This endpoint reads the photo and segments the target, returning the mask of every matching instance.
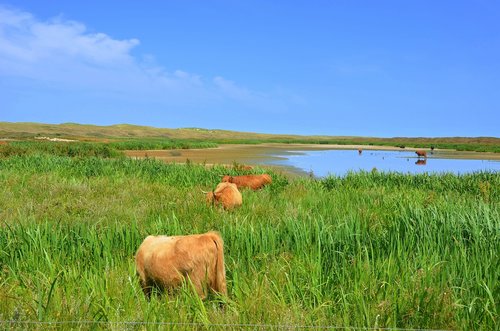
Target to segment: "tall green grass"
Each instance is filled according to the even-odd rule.
[[[74,157],[98,157],[105,158],[118,157],[123,155],[122,152],[118,151],[106,144],[101,143],[81,142],[58,142],[36,141],[14,141],[4,145],[0,145],[0,157],[8,157],[18,155],[26,155],[43,154]]]
[[[0,319],[19,323],[9,325],[23,329],[25,321],[80,321],[80,324],[61,324],[58,328],[113,329],[128,327],[123,322],[177,323],[168,329],[187,329],[239,324],[265,324],[272,325],[473,329],[498,329],[500,250],[500,175],[496,173],[479,173],[468,175],[412,175],[361,173],[318,180],[303,178],[290,181],[273,172],[273,185],[259,192],[243,191],[243,207],[230,212],[207,206],[201,191],[216,185],[223,174],[236,171],[217,166],[209,168],[199,165],[172,165],[153,160],[82,158],[42,155],[23,155],[0,159]],[[208,231],[219,230],[224,238],[229,296],[225,298],[215,296],[202,303],[186,285],[177,296],[161,296],[146,302],[135,276],[133,257],[141,241],[149,234],[184,234]],[[150,324],[147,329],[166,329],[166,324]],[[139,324],[128,328],[146,328]]]
[[[0,145],[0,157],[8,157],[18,155],[26,155],[43,154],[74,157],[90,157],[113,158],[123,156],[122,150],[150,150],[173,149],[208,148],[213,148],[218,146],[216,143],[192,140],[170,139],[129,139],[127,140],[108,142],[80,142],[82,141],[66,142],[30,141],[31,140],[19,141],[12,141],[5,145]]]
[[[205,140],[187,139],[155,139],[151,138],[149,139],[125,139],[121,141],[115,141],[108,143],[109,147],[119,150],[152,150],[175,149],[214,148],[218,146],[218,144],[214,142],[210,142]]]

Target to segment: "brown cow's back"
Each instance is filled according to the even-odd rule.
[[[203,290],[203,284],[206,280],[208,286],[212,289],[223,294],[227,295],[223,254],[223,240],[217,232],[209,232],[204,234],[181,236],[148,236],[140,246],[136,254],[136,267],[144,293],[149,297],[151,288],[155,287],[168,290],[179,287],[187,276],[201,298],[206,296]]]
[[[222,182],[228,182],[236,184],[238,188],[250,188],[254,190],[258,190],[268,184],[272,183],[272,179],[270,175],[266,174],[262,174],[260,175],[252,175],[230,176],[225,176],[222,178]]]
[[[418,157],[427,157],[427,155],[426,151],[422,150],[418,150],[414,152],[416,153]]]

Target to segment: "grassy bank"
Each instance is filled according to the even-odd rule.
[[[107,158],[124,156],[122,150],[149,150],[182,149],[192,149],[213,148],[219,146],[215,143],[198,141],[186,140],[148,139],[138,139],[136,140],[128,140],[109,142],[80,142],[82,141],[66,142],[34,141],[33,140],[21,141],[12,141],[7,144],[0,145],[0,157],[7,157],[17,155],[28,155],[43,154],[74,157],[96,157]]]
[[[443,137],[439,138],[421,137],[395,137],[391,138],[340,136],[308,136],[285,134],[269,134],[211,129],[191,128],[185,128],[173,129],[123,124],[107,126],[86,125],[73,123],[57,124],[27,123],[18,123],[0,122],[0,139],[12,139],[23,140],[46,136],[84,141],[106,143],[110,148],[118,150],[199,148],[214,147],[218,144],[251,144],[274,143],[294,144],[298,143],[307,144],[360,145],[393,146],[431,149],[431,146],[442,149],[453,149],[461,151],[493,152],[500,153],[500,137]]]
[[[291,181],[273,173],[274,184],[260,192],[243,191],[244,205],[230,213],[207,206],[200,190],[214,187],[223,174],[238,172],[217,166],[181,165],[165,164],[151,159],[137,160],[122,158],[72,157],[30,153],[0,158],[0,320],[21,321],[88,321],[70,325],[85,329],[120,329],[125,321],[180,323],[169,329],[193,329],[192,323],[221,325],[210,329],[224,329],[223,324],[247,324],[464,329],[498,329],[500,250],[500,174],[478,173],[470,175],[409,175],[370,173],[350,174],[344,178],[332,177],[321,180],[301,179]],[[150,303],[144,299],[135,275],[133,256],[144,237],[150,234],[184,234],[208,231],[219,230],[224,238],[229,297],[214,297],[202,303],[186,286],[178,296],[154,298]],[[165,329],[165,325],[151,324],[148,329]],[[129,325],[125,328],[144,329],[144,324]],[[22,330],[30,325],[10,324]],[[54,328],[67,329],[69,324],[59,324]],[[219,301],[225,302],[225,309],[219,308]]]

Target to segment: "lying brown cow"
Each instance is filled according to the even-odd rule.
[[[206,197],[207,203],[220,204],[226,209],[231,209],[242,205],[242,196],[237,187],[236,184],[223,182],[224,183],[219,183],[214,191],[206,193]]]
[[[414,152],[416,153],[418,157],[422,157],[426,158],[427,156],[426,151],[422,150],[418,150]]]
[[[223,240],[218,232],[211,231],[204,234],[200,234],[180,236],[149,236],[142,242],[135,256],[136,268],[144,294],[149,300],[153,286],[161,290],[171,291],[181,285],[188,277],[198,294],[204,299],[208,294],[203,290],[205,286],[216,292],[227,295],[223,249]]]
[[[238,188],[250,188],[254,190],[257,190],[268,184],[272,182],[270,175],[266,174],[259,175],[252,175],[230,176],[225,176],[222,178],[222,182],[227,182],[236,184]]]

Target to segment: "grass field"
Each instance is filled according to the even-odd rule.
[[[244,191],[242,208],[229,212],[207,206],[201,191],[215,187],[222,175],[238,173],[221,166],[184,165],[166,164],[152,159],[136,160],[94,151],[91,147],[87,152],[72,156],[54,151],[14,153],[0,157],[0,320],[11,322],[0,327],[46,329],[48,324],[22,324],[28,321],[78,321],[73,324],[54,324],[50,328],[65,329],[231,329],[222,325],[242,324],[277,325],[324,326],[493,330],[499,328],[500,177],[499,173],[478,173],[470,175],[412,175],[364,173],[322,179],[300,178],[291,180],[273,172],[273,185],[257,192]],[[177,296],[153,298],[149,303],[143,296],[136,277],[133,258],[140,243],[149,234],[188,234],[219,230],[224,239],[229,294],[227,298],[214,296],[201,302],[186,285]],[[143,323],[180,323],[175,325],[155,324],[122,324],[131,321]],[[258,173],[266,170],[257,168],[251,171]]]
[[[421,137],[395,137],[391,138],[340,136],[306,136],[286,134],[268,134],[211,129],[191,128],[169,129],[124,124],[107,126],[85,125],[73,123],[58,124],[20,123],[0,122],[0,139],[12,139],[23,140],[46,136],[57,138],[63,138],[104,144],[111,148],[121,150],[188,148],[192,146],[209,147],[219,144],[250,144],[273,143],[289,144],[296,143],[309,144],[360,145],[392,146],[431,149],[431,147],[464,151],[491,152],[500,153],[500,137],[443,137],[439,138]]]

